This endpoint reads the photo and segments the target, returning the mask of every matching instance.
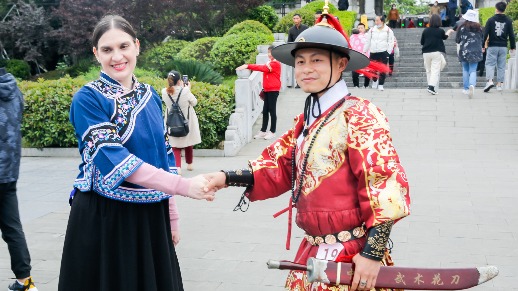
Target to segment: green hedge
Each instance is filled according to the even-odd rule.
[[[174,58],[189,42],[183,40],[173,39],[166,42],[160,44],[152,48],[147,50],[143,53],[141,58],[139,59],[139,63],[143,66],[149,68],[153,68],[154,66],[162,64],[167,62]]]
[[[302,19],[302,23],[310,27],[314,25],[314,12],[307,10],[302,9],[298,9],[291,12],[287,14],[282,18],[279,21],[273,30],[274,32],[283,33],[288,33],[289,27],[290,29],[293,25],[293,21],[292,19],[294,14],[300,14],[300,15]]]
[[[258,21],[252,20],[246,20],[244,21],[236,24],[227,31],[224,36],[226,36],[234,34],[238,35],[241,34],[251,32],[258,34],[265,34],[269,35],[273,32],[265,25]]]
[[[276,13],[274,8],[268,5],[262,5],[251,9],[248,13],[248,17],[249,19],[258,21],[262,23],[267,26],[271,31],[278,22],[279,18]]]
[[[72,78],[67,76],[58,80],[45,80],[41,79],[36,82],[24,81],[20,82],[19,86],[25,98],[26,107],[23,115],[22,132],[26,146],[39,148],[50,147],[77,147],[77,142],[73,128],[69,121],[69,111],[73,95],[92,78],[93,72],[83,76]],[[200,128],[203,142],[196,148],[215,148],[224,138],[224,133],[228,124],[228,120],[234,107],[234,96],[231,88],[223,85],[217,86],[193,81],[192,90],[197,97],[199,102],[195,109],[200,121]],[[167,85],[167,80],[154,76],[154,72],[141,70],[135,72],[140,82],[150,84],[160,93],[162,88]],[[98,77],[99,71],[97,75],[94,79]]]
[[[511,18],[513,20],[518,20],[518,0],[512,0],[508,5],[506,9],[505,14]],[[514,33],[518,33],[516,29]]]
[[[257,50],[257,45],[266,44],[270,44],[274,41],[273,34],[265,35],[267,34],[259,34],[252,32],[247,32],[237,35],[233,34],[225,36],[218,40],[214,45],[210,53],[212,62],[214,65],[216,70],[225,76],[231,75],[235,75],[235,68],[247,62],[252,54]]]
[[[26,61],[22,60],[15,59],[11,59],[9,60],[0,60],[0,67],[5,67],[6,71],[10,73],[17,78],[26,80],[27,79],[31,76],[31,70],[29,65]]]
[[[220,37],[205,37],[197,40],[188,44],[177,54],[177,58],[184,60],[190,59],[195,60],[202,62],[206,62],[210,61],[210,52],[214,44]]]
[[[486,23],[489,18],[495,15],[495,8],[493,7],[487,7],[485,8],[481,8],[477,11],[479,11],[479,16],[480,24],[484,27]]]

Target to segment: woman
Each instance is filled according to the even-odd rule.
[[[438,4],[438,1],[435,1],[433,5],[430,6],[429,15],[430,17],[435,14],[440,15],[440,8]]]
[[[430,22],[430,26],[424,30],[421,37],[421,41],[424,64],[426,71],[428,88],[426,89],[430,94],[435,95],[437,94],[436,87],[438,86],[440,78],[440,74],[446,63],[444,56],[445,50],[444,40],[454,31],[450,30],[446,33],[441,27],[441,18],[435,14],[431,16]]]
[[[461,17],[466,20],[459,28],[456,37],[456,43],[459,44],[459,52],[458,57],[463,69],[463,94],[467,94],[471,98],[473,97],[476,84],[476,73],[477,65],[483,58],[483,34],[479,20],[478,12],[474,10],[469,10]]]
[[[256,139],[264,138],[266,141],[275,137],[277,120],[276,107],[277,100],[281,86],[280,75],[281,77],[281,64],[273,57],[271,53],[273,46],[268,47],[268,55],[269,61],[265,64],[245,64],[240,66],[235,70],[242,70],[246,69],[263,72],[263,85],[264,97],[262,126],[259,132],[253,137]],[[268,121],[271,116],[270,130],[267,132]]]
[[[139,52],[140,44],[130,24],[120,16],[109,15],[102,18],[94,29],[92,38],[93,52],[102,69],[99,79],[84,86],[73,97],[70,113],[70,120],[75,130],[82,159],[71,196],[71,208],[63,251],[58,290],[65,291],[152,290],[183,290],[181,275],[174,246],[179,240],[177,221],[178,216],[172,196],[176,194],[196,199],[213,200],[213,193],[206,188],[207,180],[202,176],[186,179],[176,175],[174,156],[165,136],[160,97],[150,85],[140,83],[133,74]]]
[[[169,142],[173,148],[176,165],[179,170],[181,167],[181,153],[183,148],[185,151],[185,157],[187,165],[187,170],[192,171],[193,155],[193,146],[197,144],[201,143],[201,138],[198,119],[194,107],[197,103],[197,98],[191,93],[191,82],[184,84],[180,73],[176,71],[172,71],[168,73],[168,88],[164,88],[162,91],[162,99],[165,103],[168,110],[171,110],[172,103],[177,101],[185,118],[188,118],[189,132],[185,137],[178,137],[168,136]]]
[[[370,29],[366,34],[366,43],[364,47],[364,53],[370,50],[370,59],[374,61],[382,63],[386,65],[389,63],[390,54],[394,49],[394,34],[392,30],[388,26],[384,24],[385,19],[384,16],[375,16],[375,26]],[[373,83],[372,88],[379,88],[377,89],[383,92],[386,75],[386,73],[379,73],[379,79],[373,78]]]
[[[276,59],[295,68],[295,77],[302,90],[309,94],[306,98],[304,113],[295,118],[295,125],[262,152],[258,159],[249,161],[249,169],[212,173],[210,187],[243,186],[247,188],[238,207],[245,203],[278,197],[291,189],[291,196],[287,210],[292,214],[292,206],[296,207],[296,224],[306,232],[300,243],[294,262],[306,264],[308,257],[314,257],[326,260],[355,263],[355,270],[351,285],[330,286],[323,283],[309,283],[306,271],[290,271],[285,285],[287,290],[337,290],[370,290],[374,287],[381,265],[392,265],[386,246],[392,225],[398,220],[409,214],[409,198],[407,177],[391,141],[388,122],[382,111],[367,100],[350,95],[346,84],[342,77],[343,71],[353,71],[361,69],[369,64],[368,58],[359,52],[350,49],[337,21],[333,21],[334,17],[325,13],[326,21],[338,29],[318,24],[302,32],[296,41],[276,47],[272,52]]]
[[[396,28],[398,20],[399,20],[399,13],[397,9],[396,8],[396,4],[392,4],[392,6],[388,14],[389,26],[389,27],[393,29]]]

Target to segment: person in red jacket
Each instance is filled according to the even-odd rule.
[[[281,85],[280,75],[281,77],[281,66],[280,62],[274,59],[271,53],[273,46],[268,47],[269,62],[265,64],[246,64],[239,66],[236,70],[248,69],[254,71],[259,71],[263,72],[263,89],[264,93],[263,116],[262,126],[260,131],[253,137],[256,139],[263,138],[267,140],[271,139],[275,137],[277,119],[276,110],[276,105]],[[270,130],[267,131],[269,116],[271,119]]]

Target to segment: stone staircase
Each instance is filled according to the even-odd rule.
[[[387,88],[427,88],[426,73],[424,67],[420,41],[424,28],[412,28],[410,29],[394,29],[394,33],[397,39],[400,50],[400,58],[395,60],[394,71],[392,77],[387,76],[384,87]],[[448,39],[444,41],[446,50],[446,58],[447,64],[445,69],[441,72],[439,88],[462,88],[462,69],[457,57],[455,39],[455,32]],[[485,77],[479,77],[477,72],[477,88],[485,86]],[[350,73],[346,73],[345,76],[348,86],[352,86],[352,78]],[[360,76],[360,85],[364,81]]]

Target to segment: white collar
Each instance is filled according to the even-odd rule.
[[[341,99],[345,96],[349,94],[348,87],[343,79],[338,82],[332,87],[323,94],[319,99],[320,103],[321,113],[323,113],[329,109]],[[310,113],[309,117],[309,127],[314,123],[316,119]],[[298,138],[298,144],[299,146],[303,138],[302,131]],[[315,108],[316,110],[319,108]]]

